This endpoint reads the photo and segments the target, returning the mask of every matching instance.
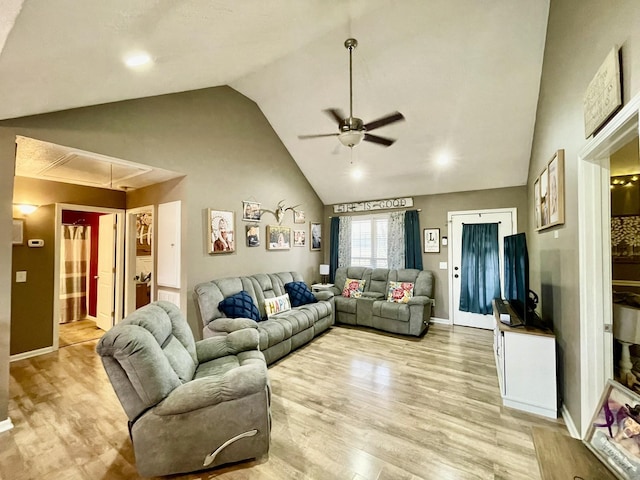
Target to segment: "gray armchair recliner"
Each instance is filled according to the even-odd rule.
[[[129,419],[129,429],[139,473],[144,476],[156,476],[189,472],[262,456],[268,452],[270,439],[270,390],[264,356],[258,349],[258,332],[254,329],[242,329],[225,336],[214,337],[196,342],[186,321],[177,306],[167,302],[155,302],[132,313],[103,336],[97,349],[112,385]]]

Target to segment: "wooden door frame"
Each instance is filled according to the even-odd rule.
[[[125,210],[119,209],[60,203],[55,203],[55,235],[54,258],[54,282],[53,305],[53,333],[52,350],[55,351],[59,349],[59,334],[60,284],[61,237],[62,215],[62,210],[72,210],[86,212],[95,212],[116,215],[116,267],[114,287],[115,289],[115,311],[114,322],[116,323],[122,319],[123,311],[124,250],[124,226]]]
[[[610,170],[609,159],[611,154],[639,135],[640,93],[621,110],[582,149],[578,155],[578,206],[580,325],[580,431],[578,432],[569,413],[563,404],[563,415],[572,435],[584,439],[593,414],[608,378],[613,378],[612,300],[611,244],[610,227]]]
[[[448,248],[448,263],[449,269],[447,277],[448,278],[449,300],[449,320],[448,324],[453,325],[454,307],[453,274],[452,268],[453,266],[453,241],[455,241],[452,228],[453,216],[462,215],[487,214],[506,213],[511,213],[513,225],[512,232],[518,232],[517,213],[517,207],[510,207],[508,208],[487,209],[479,210],[455,211],[448,212],[449,237],[451,248]]]

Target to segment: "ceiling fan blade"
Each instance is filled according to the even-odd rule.
[[[299,135],[298,138],[300,139],[304,139],[317,138],[324,137],[337,136],[340,134],[338,133],[332,133],[328,134],[324,134],[304,135]]]
[[[346,118],[341,110],[339,109],[331,108],[333,109],[328,109],[322,110],[331,117],[335,122],[339,124]]]
[[[404,116],[398,112],[394,112],[394,113],[373,121],[365,124],[366,131],[370,131],[383,126],[403,120],[404,120]]]
[[[364,138],[363,140],[379,144],[387,147],[392,145],[392,144],[397,140],[370,134],[366,133],[365,132]]]

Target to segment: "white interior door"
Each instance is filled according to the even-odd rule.
[[[97,303],[96,313],[97,317],[96,323],[99,328],[106,331],[114,325],[115,307],[115,269],[116,247],[116,214],[106,214],[99,217],[98,254]]]
[[[453,212],[449,213],[450,229],[450,302],[450,311],[454,325],[467,326],[486,329],[494,329],[494,316],[490,314],[485,315],[461,311],[459,309],[461,284],[462,229],[464,224],[498,223],[498,235],[500,266],[501,289],[503,284],[503,237],[515,233],[517,223],[516,214],[516,208],[501,210],[489,210],[473,212]]]

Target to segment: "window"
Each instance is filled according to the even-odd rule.
[[[388,230],[388,217],[384,216],[368,216],[366,217],[353,217],[351,225],[351,266],[362,266],[374,268],[388,268],[387,246]]]

